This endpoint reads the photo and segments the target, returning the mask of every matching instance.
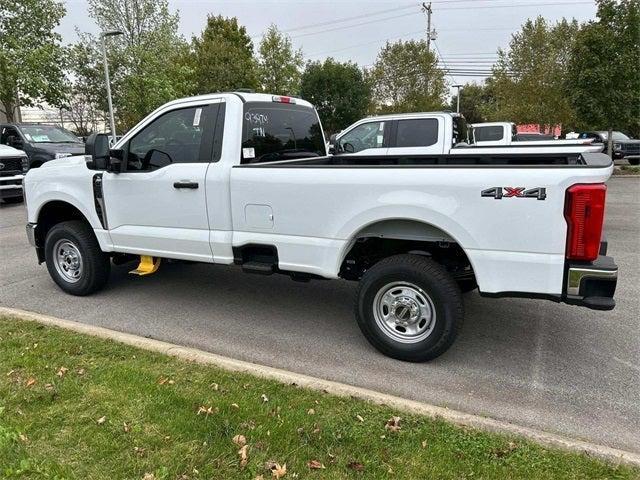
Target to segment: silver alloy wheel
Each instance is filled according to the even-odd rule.
[[[54,264],[57,272],[64,280],[70,283],[76,283],[82,278],[83,270],[83,263],[81,254],[77,246],[67,239],[61,239],[56,242],[53,249],[54,259]]]
[[[436,323],[436,311],[433,302],[427,293],[415,285],[407,282],[393,282],[382,287],[377,293],[374,299],[373,312],[376,323],[385,334],[394,340],[403,343],[417,343],[428,337],[432,332]]]

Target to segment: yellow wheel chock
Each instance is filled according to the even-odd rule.
[[[140,258],[140,262],[137,268],[129,272],[130,274],[141,275],[139,276],[149,275],[155,273],[159,268],[161,262],[161,258],[156,258],[149,256],[142,255]]]

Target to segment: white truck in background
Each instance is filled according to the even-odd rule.
[[[6,145],[0,144],[0,199],[4,202],[11,202],[22,201],[23,195],[23,182],[24,174],[29,170],[29,161],[25,152]]]
[[[492,146],[505,146],[522,147],[526,146],[541,147],[560,147],[564,148],[571,147],[586,148],[582,151],[602,152],[602,145],[598,145],[594,144],[593,139],[575,139],[559,140],[550,135],[536,134],[529,133],[525,134],[518,133],[515,123],[509,122],[485,122],[469,124],[469,141],[475,146],[483,147]]]
[[[173,101],[152,112],[110,149],[106,135],[94,135],[86,141],[87,154],[50,161],[26,174],[27,236],[56,284],[67,293],[86,296],[102,288],[108,280],[112,263],[139,262],[133,273],[144,275],[155,272],[164,258],[237,266],[248,273],[289,275],[293,280],[340,279],[359,282],[355,316],[367,340],[384,354],[407,361],[425,361],[441,355],[452,344],[462,326],[464,314],[463,292],[478,288],[482,296],[520,296],[545,299],[601,310],[613,309],[618,270],[602,239],[606,186],[613,169],[610,158],[600,153],[519,149],[458,147],[461,132],[456,115],[441,112],[425,123],[407,119],[386,123],[379,134],[408,139],[423,137],[426,130],[435,147],[432,153],[389,146],[385,155],[326,155],[324,135],[317,113],[310,103],[296,98],[238,92],[213,94]]]
[[[515,125],[507,122],[480,124],[472,124],[469,128],[463,116],[457,113],[445,112],[422,112],[418,113],[395,114],[367,117],[356,122],[337,134],[332,135],[329,142],[329,153],[333,155],[413,155],[436,154],[466,155],[474,151],[481,151],[488,154],[494,153],[547,154],[557,152],[562,154],[592,152],[602,152],[602,145],[593,145],[591,140],[564,141],[560,140],[512,141],[512,129]],[[517,150],[504,148],[510,146]]]

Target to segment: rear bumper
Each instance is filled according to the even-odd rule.
[[[617,283],[618,268],[612,257],[602,254],[593,262],[568,262],[563,301],[569,304],[581,306],[597,310],[612,310],[615,306],[614,295]]]

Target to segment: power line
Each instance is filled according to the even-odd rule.
[[[337,27],[329,29],[325,29],[315,32],[310,32],[297,35],[291,36],[292,39],[321,34],[344,29],[349,28],[370,24],[393,19],[415,15],[416,11],[397,15],[358,23],[350,25],[342,26]]]

